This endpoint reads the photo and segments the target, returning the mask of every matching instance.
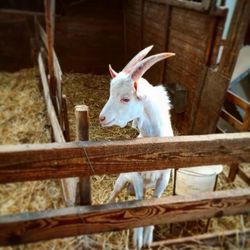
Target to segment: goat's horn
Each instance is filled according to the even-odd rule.
[[[130,61],[124,68],[122,71],[126,73],[129,73],[135,65],[145,57],[153,47],[153,45],[152,45],[148,47],[139,52],[136,56],[133,57]]]
[[[161,53],[159,54],[153,55],[137,63],[133,69],[133,70],[134,71],[130,72],[131,78],[135,81],[136,81],[153,65],[157,62],[159,61],[175,55],[175,53]]]
[[[109,71],[112,78],[116,77],[118,73],[114,70],[112,68],[110,64],[109,65]]]

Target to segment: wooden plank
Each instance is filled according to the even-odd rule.
[[[231,125],[239,131],[242,131],[242,127],[243,123],[236,118],[223,108],[221,111],[220,115],[222,119],[223,118],[225,120]]]
[[[247,31],[248,25],[250,21],[250,1],[248,0],[240,0],[242,1],[237,1],[232,19],[230,26],[226,43],[224,47],[221,60],[219,64],[219,72],[220,72],[227,77],[231,78],[234,69],[238,56],[240,50],[244,41],[245,36]]]
[[[0,10],[0,14],[10,14],[17,15],[32,16],[44,16],[44,13],[43,12],[31,11],[26,10],[12,9],[7,9],[1,8]]]
[[[70,16],[64,16],[58,17],[56,21],[55,42],[56,52],[60,60],[60,63],[64,71],[103,74],[107,74],[108,70],[107,65],[111,63],[115,69],[121,69],[126,62],[124,60],[123,32],[123,17],[122,8],[118,8],[114,10],[107,12],[107,8],[101,8],[94,8],[88,11],[83,9],[83,12],[78,15]],[[107,5],[106,2],[98,2],[102,5]]]
[[[55,0],[46,0],[44,1],[45,7],[45,20],[46,26],[47,40],[48,48],[47,46],[48,52],[48,69],[50,78],[49,79],[50,93],[51,91],[52,100],[54,104],[54,107],[57,108],[57,106],[55,102],[55,97],[57,96],[56,91],[56,84],[55,80],[53,56],[54,44],[54,36],[53,21],[54,13],[52,13],[53,9],[54,9],[53,6],[55,4]]]
[[[206,12],[212,7],[210,4],[211,0],[204,0],[201,2],[190,1],[184,0],[148,0],[155,3],[166,4],[180,8],[186,9],[193,10],[200,12]]]
[[[56,113],[50,97],[50,93],[49,89],[45,70],[42,58],[41,53],[39,53],[38,58],[38,62],[41,80],[42,82],[44,95],[47,111],[53,131],[53,135],[55,139],[56,142],[64,143],[65,141],[62,130],[58,121]],[[68,206],[69,206],[73,205],[75,201],[76,191],[76,180],[72,178],[69,179],[61,180],[61,185],[65,201]]]
[[[148,1],[144,1],[143,18],[143,47],[145,47],[153,44],[154,47],[151,53],[153,54],[160,53],[165,51],[166,39],[165,41],[166,35],[166,25],[168,12],[167,11],[167,6],[162,4],[155,3]],[[163,61],[158,63],[153,67],[145,74],[145,78],[153,84],[158,84],[163,82],[165,62]]]
[[[231,230],[220,232],[208,233],[197,235],[184,237],[173,239],[155,242],[153,242],[151,246],[150,246],[152,250],[154,249],[159,250],[157,249],[162,249],[165,247],[170,246],[185,245],[187,248],[188,244],[190,244],[194,245],[194,244],[199,248],[201,243],[202,244],[207,244],[209,247],[214,246],[218,246],[222,247],[222,245],[225,239],[230,238],[235,238],[235,240],[240,240],[244,244],[246,238],[250,236],[250,228],[243,228],[245,229],[241,231],[237,230]]]
[[[89,139],[89,117],[88,113],[89,111],[88,106],[84,105],[79,105],[75,106],[76,127],[76,140],[79,141],[88,141]],[[79,180],[79,188],[80,200],[79,204],[82,205],[90,205],[91,203],[91,180],[89,176],[84,176],[86,177],[81,177]],[[84,152],[86,155],[87,156],[86,152]]]
[[[45,70],[44,65],[42,59],[41,53],[39,53],[38,60],[39,69],[42,83],[43,87],[44,95],[45,100],[48,114],[53,130],[56,142],[65,142],[65,140],[59,123],[57,119],[56,113],[50,97],[50,91],[49,91],[47,79]]]
[[[33,67],[33,63],[31,59],[32,54],[31,53],[31,38],[33,38],[32,25],[32,17],[30,16],[17,15],[7,14],[2,13],[0,16],[0,39],[1,43],[0,48],[0,71],[10,71],[14,72],[24,68],[29,68]],[[21,43],[21,48],[19,47]]]
[[[56,103],[56,107],[58,111],[60,119],[60,124],[62,124],[62,113],[61,115],[62,109],[62,86],[61,88],[62,80],[62,73],[61,66],[60,66],[58,58],[55,52],[54,47],[53,49],[53,71],[55,79],[56,89],[56,97],[57,101]],[[48,53],[48,37],[45,31],[38,21],[39,20],[35,19],[37,27],[38,27],[39,33],[42,43],[44,47],[47,51]]]
[[[144,10],[144,1],[142,0],[136,1],[126,0],[124,4],[125,12],[124,10],[125,20],[125,29],[126,45],[125,52],[126,50],[125,58],[127,62],[129,60],[142,49],[143,42],[143,38],[144,30],[143,32]]]
[[[229,171],[228,180],[229,182],[233,182],[235,179],[239,169],[239,164],[237,163],[233,163],[235,164],[231,164],[229,165],[230,169]]]
[[[226,99],[232,103],[240,107],[245,110],[249,109],[250,107],[250,103],[246,100],[242,98],[236,94],[232,92],[229,89],[226,94]]]
[[[67,100],[67,99],[66,95],[62,95],[62,114],[63,118],[62,116],[63,124],[63,131],[64,137],[66,141],[70,141],[70,133],[68,117]]]
[[[221,74],[215,69],[209,68],[206,75],[199,101],[197,105],[197,111],[195,115],[195,119],[191,131],[192,134],[206,134],[215,132],[217,122],[219,118],[222,105],[223,107],[224,97],[228,87],[229,79]]]
[[[81,207],[76,207],[52,210],[51,211],[27,213],[9,216],[3,216],[0,220],[0,245],[12,245],[51,239],[56,238],[118,230],[155,224],[173,223],[214,217],[218,217],[237,214],[249,213],[250,207],[250,188],[246,189],[220,191],[190,196],[173,196],[155,199],[100,205]]]
[[[237,173],[240,178],[246,183],[250,186],[250,176],[245,173],[241,167],[240,166]]]
[[[77,176],[82,176],[110,174],[126,172],[160,170],[160,169],[186,167],[203,165],[224,164],[228,164],[240,162],[250,162],[250,131],[243,133],[220,134],[197,136],[181,136],[162,138],[144,138],[124,141],[86,142],[53,143],[47,144],[7,145],[0,146],[0,183],[44,179],[63,178]],[[91,161],[92,170],[89,163]]]

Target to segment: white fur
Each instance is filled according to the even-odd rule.
[[[105,117],[105,120],[101,122],[102,126],[108,126],[117,125],[121,127],[125,127],[129,121],[133,121],[133,126],[137,128],[140,133],[139,137],[156,137],[173,136],[173,132],[171,124],[169,111],[171,107],[170,102],[165,90],[162,86],[153,87],[148,81],[143,78],[138,79],[137,90],[135,90],[133,80],[127,75],[123,73],[119,73],[111,82],[110,91],[110,96],[108,101],[101,112],[99,117]],[[144,195],[144,190],[147,188],[155,188],[153,196],[156,197],[160,197],[165,189],[169,181],[171,170],[170,169],[162,171],[138,172],[120,174],[115,184],[114,189],[110,196],[110,202],[114,202],[117,195],[118,195],[128,182],[133,185],[137,199],[143,199]],[[141,249],[142,245],[147,247],[152,243],[154,226],[149,226],[144,228],[136,228],[134,231],[134,244],[137,249]],[[127,103],[122,103],[121,99],[125,97],[131,100]]]

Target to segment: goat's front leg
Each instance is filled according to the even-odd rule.
[[[110,204],[110,202],[114,202],[116,197],[118,196],[118,195],[123,189],[128,181],[128,180],[125,174],[120,174],[115,183],[114,188],[112,192],[108,201]]]
[[[154,197],[158,198],[161,197],[161,196],[169,182],[170,177],[171,173],[171,169],[163,171],[159,179],[157,180],[155,190],[153,196]]]
[[[157,198],[158,198],[161,196],[169,182],[171,171],[172,170],[167,170],[163,172],[158,180],[157,179],[155,190],[153,196]],[[151,244],[153,240],[153,236],[154,226],[148,226],[144,228],[143,239],[143,246],[146,247],[150,247]]]
[[[134,173],[131,179],[134,189],[137,201],[143,199],[144,195],[143,188],[143,179],[140,173]],[[134,229],[133,241],[135,248],[139,250],[142,248],[143,244],[143,232],[144,228],[143,227],[139,227]]]

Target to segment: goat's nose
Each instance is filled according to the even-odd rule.
[[[100,116],[99,118],[100,122],[104,122],[106,118],[105,116]]]

